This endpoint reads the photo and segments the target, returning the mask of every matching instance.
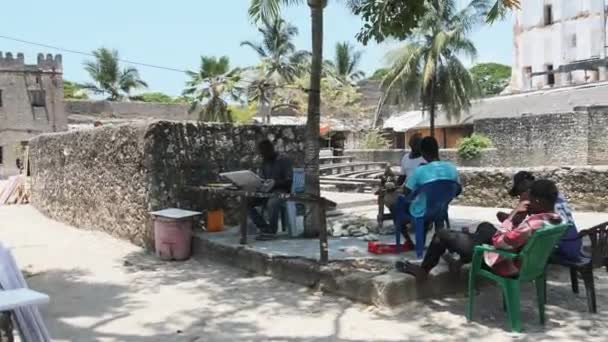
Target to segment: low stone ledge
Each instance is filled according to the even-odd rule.
[[[464,292],[467,283],[468,267],[464,267],[459,275],[450,274],[445,264],[441,264],[432,271],[428,280],[419,283],[413,276],[397,272],[387,263],[376,270],[358,270],[351,260],[340,260],[332,261],[326,266],[320,266],[316,260],[295,256],[278,256],[264,253],[242,246],[231,246],[205,239],[203,235],[196,235],[193,242],[193,249],[194,257],[211,260],[260,274],[295,283],[312,288],[317,288],[324,292],[341,296],[362,303],[384,307],[393,307],[410,301],[427,298],[435,298],[458,292]]]

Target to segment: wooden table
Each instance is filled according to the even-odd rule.
[[[238,198],[240,202],[240,212],[239,216],[240,226],[240,244],[244,245],[247,244],[247,222],[250,199],[281,199],[287,201],[292,201],[311,204],[319,206],[321,216],[319,221],[320,227],[319,233],[320,247],[320,261],[323,265],[328,262],[328,246],[326,214],[327,208],[336,206],[336,203],[322,197],[304,193],[300,193],[294,194],[290,193],[262,192],[255,192],[239,190],[232,187],[220,186],[199,186],[195,187],[191,187],[193,190],[218,195]]]

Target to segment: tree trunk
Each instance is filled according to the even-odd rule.
[[[320,116],[320,107],[321,103],[320,92],[323,55],[323,12],[326,0],[307,0],[311,11],[312,35],[312,57],[309,92],[305,147],[305,176],[306,192],[315,195],[320,195],[319,176],[319,160]],[[304,234],[307,237],[317,236],[319,232],[320,222],[320,214],[318,206],[312,206],[312,211],[306,223]]]
[[[434,71],[433,76],[431,83],[430,96],[430,107],[429,111],[430,115],[430,133],[431,137],[435,137],[435,117],[436,103],[435,99],[436,77],[436,71],[435,73]]]

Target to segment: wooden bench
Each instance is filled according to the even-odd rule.
[[[334,174],[334,171],[338,171],[335,173],[340,174],[344,170],[355,171],[356,168],[362,168],[365,170],[369,170],[371,166],[382,169],[387,167],[388,163],[384,162],[354,162],[350,163],[333,164],[325,165],[320,166],[319,170],[321,175]]]
[[[356,158],[352,156],[323,156],[325,157],[320,157],[320,164],[322,165],[327,164],[331,164],[347,162],[353,162]]]

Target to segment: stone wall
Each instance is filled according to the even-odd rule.
[[[574,112],[570,113],[563,113],[525,116],[514,118],[481,119],[475,121],[475,132],[485,135],[491,139],[494,147],[498,150],[498,157],[504,160],[508,160],[511,166],[574,165],[588,165],[588,157],[589,115],[585,112]]]
[[[297,167],[303,164],[304,128],[289,126],[274,127],[262,126],[240,126],[185,123],[159,121],[151,123],[138,123],[65,133],[42,135],[32,140],[30,156],[32,165],[32,204],[51,218],[85,229],[101,230],[143,246],[152,246],[152,227],[148,212],[169,207],[202,210],[221,203],[225,199],[210,199],[191,191],[189,187],[217,181],[219,172],[254,168],[259,162],[255,150],[257,141],[268,138],[274,141],[279,151],[288,152]],[[227,212],[228,219],[234,216]]]
[[[588,153],[588,163],[592,165],[608,165],[608,106],[595,106],[586,108],[589,114],[589,130]]]
[[[592,211],[608,211],[608,166],[576,166],[574,167],[548,167],[526,168],[526,170],[533,172],[537,179],[546,178],[556,182],[560,191],[567,197],[572,207],[577,210]],[[513,199],[508,196],[508,191],[512,184],[513,175],[522,169],[510,168],[461,168],[460,173],[461,180],[464,190],[455,203],[462,205],[510,208],[515,204]]]
[[[185,104],[170,104],[158,103],[136,102],[123,102],[101,101],[81,100],[83,101],[65,101],[65,110],[67,115],[75,114],[97,116],[105,118],[109,117],[124,118],[146,118],[172,120],[195,120],[198,118],[197,113],[188,114],[189,105]]]
[[[504,166],[505,161],[498,158],[496,149],[491,148],[487,149],[484,149],[480,157],[472,160],[465,160],[459,157],[456,149],[440,149],[440,158],[443,160],[448,160],[453,162],[460,166],[473,167],[478,167],[482,166],[495,167]],[[354,156],[356,160],[365,161],[381,162],[385,161],[391,163],[391,165],[398,166],[404,154],[409,152],[409,150],[394,149],[384,150],[345,150],[343,155]]]

